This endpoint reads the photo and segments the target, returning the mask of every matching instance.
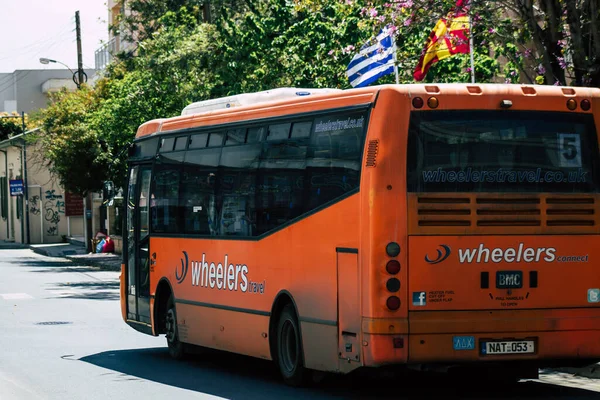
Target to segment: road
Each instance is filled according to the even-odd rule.
[[[38,255],[29,250],[0,250],[0,396],[0,400],[77,399],[253,399],[372,399],[476,398],[511,399],[600,399],[600,381],[554,373],[544,374],[540,381],[524,381],[512,387],[498,387],[480,382],[454,383],[436,376],[421,375],[400,380],[350,377],[334,377],[310,388],[296,389],[283,386],[270,362],[215,351],[193,357],[190,361],[178,362],[168,358],[164,337],[152,337],[135,332],[121,320],[119,304],[118,273],[78,266],[66,260]]]

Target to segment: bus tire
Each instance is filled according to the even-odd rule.
[[[276,359],[280,372],[285,383],[290,386],[297,387],[306,385],[310,376],[309,371],[304,366],[302,344],[298,320],[297,320],[294,308],[292,304],[288,303],[283,309],[278,320],[277,327],[277,338],[276,345],[277,355]]]
[[[167,305],[167,309],[165,319],[165,333],[167,340],[168,350],[171,357],[175,359],[183,359],[185,356],[185,345],[179,339],[177,324],[177,318],[174,297],[171,293]]]

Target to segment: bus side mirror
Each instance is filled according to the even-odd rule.
[[[114,191],[114,183],[111,181],[106,181],[104,182],[103,193],[103,198],[106,200],[113,198],[115,194]]]
[[[133,157],[136,153],[136,145],[137,144],[133,143],[129,146],[128,151],[128,155],[129,157]]]

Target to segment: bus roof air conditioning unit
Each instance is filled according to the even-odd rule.
[[[320,89],[288,88],[279,88],[275,89],[251,93],[246,93],[208,100],[196,102],[190,104],[184,108],[181,115],[190,115],[207,113],[216,110],[225,109],[235,107],[252,105],[310,95],[321,94],[342,91],[341,89],[332,89],[328,88]]]

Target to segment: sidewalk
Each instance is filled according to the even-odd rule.
[[[26,246],[24,248],[28,247],[36,253],[51,257],[57,257],[66,258],[78,264],[82,265],[91,266],[106,270],[120,271],[122,259],[120,254],[108,253],[88,253],[81,242],[74,241],[70,243],[38,244]]]

